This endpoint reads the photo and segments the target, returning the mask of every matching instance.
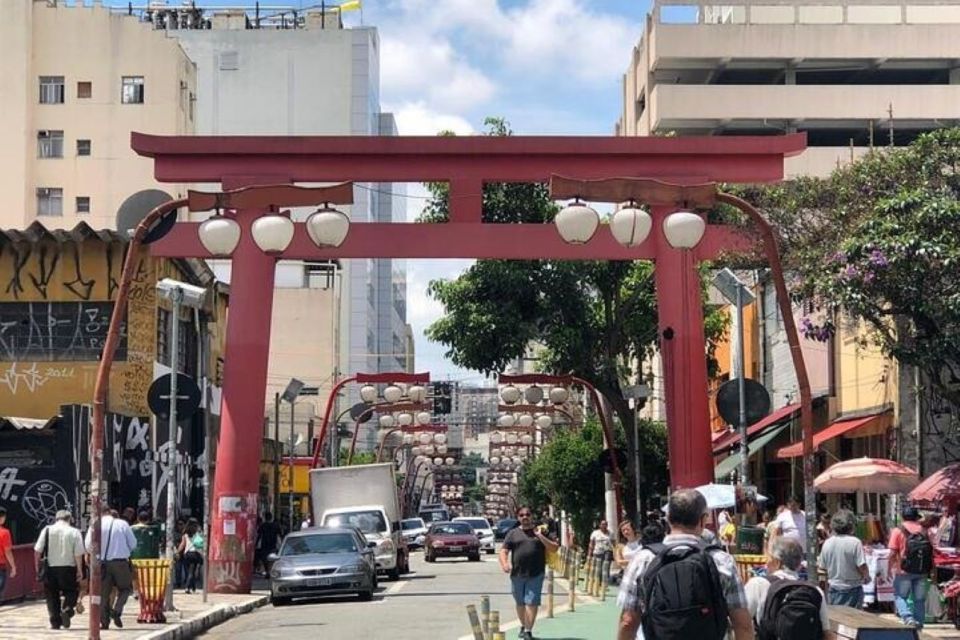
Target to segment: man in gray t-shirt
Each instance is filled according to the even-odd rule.
[[[863,584],[870,582],[862,542],[852,534],[855,528],[854,515],[848,511],[842,510],[833,516],[831,523],[832,535],[824,542],[819,559],[819,567],[827,573],[828,587],[828,604],[861,608],[863,601]]]

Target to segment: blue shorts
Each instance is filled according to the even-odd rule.
[[[541,592],[544,579],[544,574],[531,577],[511,577],[511,582],[512,594],[516,604],[519,605],[540,606],[541,602]]]

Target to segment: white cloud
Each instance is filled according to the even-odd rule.
[[[433,109],[426,103],[422,101],[404,103],[397,108],[388,107],[386,110],[394,114],[397,124],[399,135],[436,135],[441,132],[449,130],[459,135],[471,135],[476,131],[466,118],[450,113],[441,113]]]

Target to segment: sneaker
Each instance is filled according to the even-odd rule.
[[[526,640],[526,629],[522,627],[519,630],[518,636],[518,640]]]
[[[526,630],[524,633],[524,640],[536,640],[533,635],[531,630]]]
[[[71,609],[64,609],[61,614],[62,626],[67,629],[69,629],[71,625],[71,620],[74,615],[74,611]]]

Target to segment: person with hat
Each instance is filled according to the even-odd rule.
[[[54,524],[44,527],[34,547],[38,576],[42,576],[46,603],[50,624],[52,629],[70,628],[79,593],[80,570],[85,550],[82,536],[77,528],[72,526],[72,513],[67,510],[58,510]]]
[[[923,627],[929,576],[933,568],[933,552],[936,542],[925,527],[921,524],[919,511],[915,507],[907,506],[902,511],[902,524],[891,532],[888,545],[890,551],[888,574],[893,579],[895,608],[898,616],[904,624],[917,628]],[[908,600],[912,595],[912,610],[908,605]]]

